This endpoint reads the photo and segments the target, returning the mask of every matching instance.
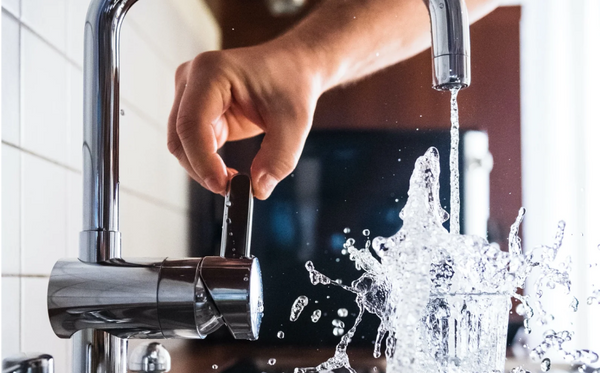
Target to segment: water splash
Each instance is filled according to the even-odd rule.
[[[318,310],[315,310],[311,316],[311,320],[313,323],[317,323],[320,319],[322,314],[321,310],[317,309]]]
[[[388,238],[376,237],[362,248],[355,247],[355,241],[350,237],[344,245],[356,268],[365,272],[349,286],[337,283],[314,268],[313,262],[307,262],[306,266],[312,285],[334,285],[355,294],[359,313],[353,326],[341,339],[332,358],[314,368],[297,368],[296,373],[325,372],[345,368],[352,372],[346,352],[350,340],[365,311],[377,315],[380,320],[373,353],[374,358],[380,357],[384,342],[388,373],[413,371],[426,372],[491,372],[502,371],[504,367],[506,332],[511,295],[520,301],[517,312],[525,317],[525,327],[529,332],[534,319],[544,326],[554,318],[544,310],[540,301],[545,291],[560,288],[569,294],[571,285],[569,260],[557,260],[557,252],[562,244],[565,226],[564,222],[559,222],[553,245],[541,245],[528,251],[523,250],[519,236],[519,227],[526,211],[522,208],[510,230],[508,252],[503,252],[497,244],[491,244],[479,237],[450,233],[443,226],[449,215],[441,206],[439,198],[439,156],[436,148],[430,148],[416,163],[410,182],[407,202],[400,215],[404,225],[396,234]],[[588,350],[569,350],[562,344],[571,339],[569,331],[547,332],[543,344],[531,350],[533,357],[541,361],[550,349],[560,350],[568,362],[586,364],[598,361],[598,355]],[[535,278],[532,296],[524,296],[517,293],[528,278]],[[513,372],[526,372],[519,368]],[[573,309],[579,305],[573,301]]]
[[[301,313],[308,304],[308,298],[305,296],[299,296],[294,302],[291,309],[290,317],[290,321],[295,322],[299,317]]]

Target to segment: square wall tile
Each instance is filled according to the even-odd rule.
[[[20,169],[21,157],[20,150],[5,144],[2,144],[2,224],[2,274],[20,274],[20,258],[21,248],[20,235],[21,207],[20,203],[21,197],[21,174]]]
[[[82,170],[83,161],[82,157],[83,135],[83,74],[81,70],[71,65],[69,68],[69,146],[68,163],[73,169]]]
[[[16,354],[20,352],[20,320],[21,300],[20,291],[21,279],[18,277],[3,277],[2,282],[2,358],[8,357]]]
[[[46,298],[49,278],[22,278],[22,285],[23,311],[21,315],[21,338],[22,350],[27,352],[31,351],[48,353],[54,357],[56,372],[67,372],[68,345],[68,340],[61,339],[56,336],[51,328],[48,315]]]
[[[82,175],[71,171],[67,171],[68,175],[67,176],[68,189],[67,198],[68,213],[67,226],[67,257],[74,258],[79,257],[79,235],[82,230],[82,219],[83,180]]]
[[[20,12],[21,4],[21,0],[1,0],[1,4],[3,9],[5,9],[19,19],[20,15],[21,11]]]
[[[21,21],[26,24],[43,38],[49,42],[56,48],[62,52],[66,52],[66,21],[67,17],[66,0],[22,0],[21,13]]]
[[[20,141],[19,109],[20,95],[20,27],[19,22],[5,11],[2,11],[2,139],[13,144],[19,145]]]
[[[67,80],[68,63],[66,59],[27,29],[22,28],[22,93],[21,112],[22,136],[21,141],[22,147],[42,156],[50,158],[58,162],[65,164],[67,160],[68,149]]]
[[[83,66],[84,44],[84,31],[87,12],[90,1],[88,0],[67,0],[67,54],[69,58],[76,62],[78,66]]]
[[[49,275],[54,264],[57,260],[66,256],[67,252],[66,234],[67,230],[67,170],[50,162],[28,154],[22,153],[22,226],[21,230],[22,254],[22,273],[34,275]]]

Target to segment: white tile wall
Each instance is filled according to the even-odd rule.
[[[20,152],[18,149],[2,143],[2,240],[2,274],[20,274],[20,255],[21,249],[20,232],[21,212],[20,208],[21,184],[20,165],[21,167]]]
[[[20,341],[21,335],[20,330],[21,298],[20,294],[21,278],[17,277],[2,278],[2,350],[2,357],[13,355],[20,352]]]
[[[3,10],[2,13],[2,78],[3,82],[2,101],[2,138],[7,141],[18,145],[20,140],[19,129],[19,100],[20,96],[19,83],[20,75],[19,71],[20,31],[19,23],[17,19],[7,11]],[[4,91],[4,87],[15,87],[9,91]]]
[[[36,275],[49,275],[54,263],[61,258],[66,256],[67,208],[67,170],[63,167],[56,165],[45,160],[27,153],[23,153],[21,162],[22,166],[22,202],[21,206],[22,218],[22,273]]]
[[[67,25],[66,21],[67,15],[66,4],[66,0],[22,0],[21,9],[21,21],[49,42],[48,43],[62,52],[66,52],[66,33]]]
[[[81,155],[83,103],[82,91],[83,29],[89,0],[2,0],[2,344],[2,357],[21,351],[42,351],[55,355],[56,371],[70,371],[70,343],[55,337],[48,323],[45,300],[49,273],[55,261],[63,256],[74,257],[78,254],[78,234],[81,229],[82,199]],[[178,64],[204,50],[217,48],[219,41],[218,28],[204,5],[197,0],[179,0],[175,2],[160,0],[144,0],[131,9],[123,27],[121,96],[124,112],[121,129],[121,227],[125,256],[181,256],[187,253],[187,176],[166,149],[166,123],[173,95],[173,75]]]
[[[67,96],[68,82],[67,77],[68,63],[63,56],[43,40],[27,29],[22,28],[22,61],[21,65],[22,81],[22,123],[22,147],[61,163],[65,164],[67,159]]]
[[[20,15],[21,1],[19,0],[1,0],[3,10],[4,9],[5,9],[10,12],[17,17],[21,16]]]

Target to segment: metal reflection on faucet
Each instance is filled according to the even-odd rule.
[[[458,88],[467,88],[471,82],[470,47],[469,25],[466,5],[463,0],[423,0],[428,8],[431,21],[432,51],[432,68],[433,88],[440,90],[448,90]]]

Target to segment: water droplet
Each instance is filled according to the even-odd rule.
[[[344,334],[344,330],[343,328],[335,327],[333,330],[333,334],[334,336],[338,336],[338,337],[343,335]]]
[[[226,206],[229,207],[231,207],[232,204],[231,201],[227,200],[226,202]]]
[[[232,221],[230,218],[227,218],[226,221],[229,225]]]
[[[395,199],[396,204],[398,201],[399,203],[399,199]]]
[[[311,321],[314,323],[318,322],[321,317],[322,313],[321,310],[318,309],[314,311],[311,316]]]
[[[578,310],[579,302],[577,298],[575,297],[574,296],[570,304],[570,308],[571,308],[573,312],[577,312]]]
[[[547,372],[550,368],[551,367],[551,363],[550,359],[546,358],[542,360],[541,365],[540,367],[543,372]]]
[[[123,116],[125,115],[125,111],[122,109],[120,109],[120,115]]]
[[[285,337],[285,333],[282,331],[278,331],[277,336],[277,338],[282,339]]]
[[[352,230],[348,227],[347,227],[343,229],[343,233],[345,234],[349,234],[351,231]]]
[[[362,232],[363,236],[368,237],[370,234],[370,230],[368,229],[364,229]]]
[[[243,280],[244,282],[248,282],[249,281],[249,277],[245,276],[247,277],[244,277]]]
[[[268,364],[272,366],[276,364],[276,360],[275,358],[271,358],[268,360]]]
[[[338,316],[342,318],[344,318],[348,316],[348,310],[345,308],[339,308],[337,311]]]
[[[338,263],[340,262],[340,258],[335,258],[335,262]]]
[[[597,302],[597,298],[593,297],[595,296],[591,296],[587,298],[587,304],[590,305],[595,304],[593,303]]]
[[[334,319],[333,321],[332,319],[332,326],[340,328],[344,328],[345,326],[344,322],[338,319]]]
[[[213,371],[214,370],[218,369],[218,365],[217,364],[213,364],[212,367]]]
[[[233,232],[229,232],[228,236],[229,234],[229,236],[233,236]]]
[[[341,250],[341,254],[343,255],[347,255],[348,253],[347,248],[346,250],[345,248]]]
[[[299,296],[294,302],[291,309],[290,320],[290,321],[295,322],[299,317],[301,313],[305,307],[308,303],[308,297],[304,296]]]

